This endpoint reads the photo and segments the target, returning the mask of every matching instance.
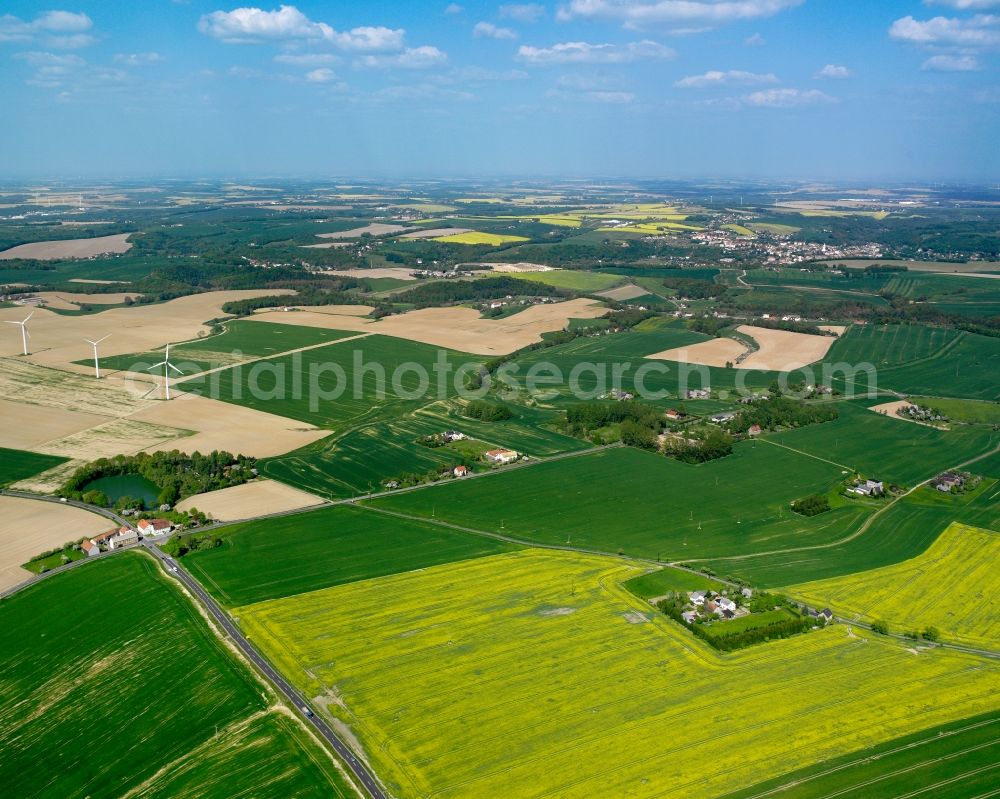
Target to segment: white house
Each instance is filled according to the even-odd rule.
[[[110,550],[114,550],[138,544],[139,542],[139,536],[137,532],[124,526],[107,538],[107,545]]]
[[[100,550],[97,544],[89,538],[84,538],[80,543],[80,549],[89,557],[95,556],[99,554]]]
[[[147,537],[167,534],[172,531],[173,527],[171,522],[164,519],[153,519],[151,520],[140,520],[137,524],[138,531],[142,536]]]
[[[519,457],[519,453],[513,450],[503,449],[494,449],[484,453],[485,458],[492,463],[500,465],[505,465],[517,461]]]

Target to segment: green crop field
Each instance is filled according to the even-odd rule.
[[[942,430],[891,416],[883,416],[868,410],[862,404],[838,403],[839,418],[831,422],[766,435],[766,443],[780,444],[838,464],[846,468],[886,482],[909,486],[992,449],[1000,442],[1000,434],[987,430],[966,427]]]
[[[342,586],[236,609],[243,628],[319,708],[347,725],[394,794],[411,797],[631,796],[660,798],[714,796],[911,733],[993,710],[1000,685],[1000,663],[943,649],[914,656],[902,645],[838,626],[728,654],[717,653],[618,585],[637,569],[608,558],[527,550]]]
[[[667,567],[632,578],[623,584],[625,588],[640,598],[646,600],[664,596],[667,592],[676,591],[722,590],[724,585],[705,576],[675,568]]]
[[[839,467],[777,447],[751,443],[737,445],[733,455],[695,467],[653,453],[627,448],[617,448],[559,461],[544,463],[474,480],[456,481],[430,489],[373,500],[376,507],[426,518],[432,516],[475,529],[503,533],[526,540],[555,544],[570,542],[578,547],[665,560],[744,554],[765,549],[823,543],[840,538],[871,510],[856,504],[807,519],[788,510],[788,503],[801,496],[829,490],[842,478]]]
[[[331,498],[344,498],[379,489],[383,483],[407,473],[425,474],[456,466],[463,462],[461,452],[449,447],[429,448],[418,443],[418,439],[454,429],[493,446],[511,448],[535,458],[586,449],[589,443],[556,432],[549,427],[556,417],[556,412],[510,404],[513,415],[509,421],[483,422],[463,416],[462,409],[467,403],[459,399],[433,403],[390,420],[359,426],[331,436],[299,450],[263,463],[260,467],[265,475]]]
[[[289,797],[354,796],[328,757],[309,739],[299,725],[269,709],[270,700],[261,686],[215,637],[197,611],[147,555],[125,554],[86,565],[27,589],[0,603],[0,783],[6,795],[50,797],[122,797],[134,791],[142,796],[225,798],[242,795],[280,798]]]
[[[66,458],[56,456],[0,447],[0,487],[31,477],[65,462]]]
[[[975,400],[968,400],[934,397],[912,397],[912,401],[922,405],[929,406],[939,410],[952,421],[973,424],[1000,425],[1000,403]]]
[[[459,366],[478,363],[481,359],[458,352],[381,335],[373,335],[340,344],[278,357],[260,364],[217,372],[218,393],[212,395],[221,400],[325,427],[336,427],[360,420],[370,421],[379,418],[379,413],[386,411],[390,418],[427,403],[429,394],[436,397],[438,374],[442,377],[444,396],[455,395],[455,373]],[[180,386],[204,389],[202,381],[197,380]],[[430,376],[429,385],[422,382],[422,374]],[[439,362],[443,365],[439,371],[432,371]]]
[[[1000,643],[1000,600],[997,595],[1000,584],[1000,571],[996,568],[1000,553],[1000,533],[955,523],[949,526],[925,552],[913,559],[891,566],[828,580],[806,583],[788,587],[788,592],[814,606],[830,606],[840,615],[867,621],[884,620],[897,632],[919,631],[936,626],[943,639],[969,645],[996,649]]]
[[[220,366],[237,363],[242,360],[286,352],[304,347],[336,342],[341,339],[359,335],[355,332],[322,329],[296,325],[276,324],[238,320],[227,323],[224,332],[196,340],[171,346],[171,362],[184,373],[189,375]],[[164,349],[151,352],[135,353],[101,358],[101,367],[107,370],[146,371],[146,366],[163,361]],[[85,359],[75,363],[91,365],[94,361]]]
[[[517,278],[541,283],[559,288],[585,292],[593,292],[605,290],[622,282],[621,276],[579,270],[555,269],[550,271],[516,273]]]
[[[929,396],[942,396],[1000,401],[1000,390],[995,381],[983,379],[984,375],[995,374],[1000,367],[1000,339],[955,330],[920,326],[855,326],[833,344],[825,360],[827,364],[845,363],[853,365],[868,363],[876,367],[878,388]],[[858,378],[858,390],[868,389],[868,379],[863,375]],[[843,381],[836,379],[833,384],[841,388]]]
[[[727,795],[724,799],[764,799],[769,796],[784,799],[827,799],[832,796],[861,797],[868,799],[897,799],[915,796],[932,796],[936,799],[962,799],[996,796],[996,769],[1000,754],[1000,743],[997,739],[1000,715],[991,713],[939,726],[886,742],[779,777]]]
[[[518,548],[498,540],[470,535],[431,524],[391,518],[382,514],[346,506],[340,506],[305,513],[232,525],[222,530],[222,547],[184,555],[184,563],[217,599],[227,605],[241,605],[448,562],[497,554]]]
[[[990,529],[1000,529],[1000,485],[993,479],[984,481],[976,490],[957,496],[940,492],[925,486],[897,501],[873,519],[871,526],[861,535],[833,546],[777,553],[772,555],[709,560],[694,565],[711,567],[719,575],[742,578],[758,586],[770,587],[830,578],[887,566],[915,557],[927,550],[945,528],[954,521]],[[986,460],[969,467],[978,473],[987,473]],[[837,540],[847,538],[850,530],[843,528]]]

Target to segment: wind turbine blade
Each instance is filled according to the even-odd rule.
[[[35,311],[33,309],[26,318],[22,324],[27,322],[33,315]]]
[[[95,347],[98,342],[92,341],[88,339],[84,339],[84,341],[85,341]]]
[[[19,325],[23,324],[22,322],[10,320],[4,320],[6,323]]]
[[[97,344],[98,344],[102,342],[111,336],[112,334],[111,335],[110,333],[92,343]]]
[[[166,365],[171,369],[180,374],[183,374],[182,370],[179,369],[172,364],[167,363]]]
[[[149,366],[146,371],[150,371],[153,369],[157,368],[166,364],[166,362],[165,361]]]

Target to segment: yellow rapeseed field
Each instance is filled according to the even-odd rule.
[[[945,640],[997,649],[1000,643],[1000,533],[953,523],[939,537],[926,552],[910,560],[884,568],[793,586],[787,591],[813,605],[828,606],[840,615],[869,621],[884,620],[893,632],[921,631],[928,627],[936,627]]]
[[[839,626],[722,655],[623,590],[619,583],[641,571],[616,559],[537,550],[522,551],[375,579],[240,608],[235,613],[246,632],[320,708],[351,729],[378,773],[397,796],[480,799],[550,797],[710,797],[903,734],[986,711],[998,704],[1000,663],[944,649],[913,654],[903,646]]]
[[[485,244],[495,246],[505,243],[521,241],[528,241],[526,237],[507,235],[503,235],[472,231],[470,232],[443,236],[435,238],[435,241],[441,242],[474,245]]]

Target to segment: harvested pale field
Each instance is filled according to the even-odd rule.
[[[186,430],[132,419],[119,418],[104,421],[100,424],[62,438],[54,439],[37,446],[36,451],[83,461],[90,461],[100,458],[109,458],[121,454],[130,455],[145,450],[179,448],[175,440],[190,433]],[[170,447],[161,446],[169,441]]]
[[[884,414],[896,418],[901,418],[896,415],[898,410],[913,406],[913,404],[907,400],[898,400],[884,403],[869,407],[869,410],[880,414]]]
[[[0,397],[16,397],[16,403],[38,406],[81,414],[92,414],[104,417],[121,417],[129,415],[150,402],[139,399],[135,392],[129,391],[125,382],[106,379],[98,380],[84,374],[46,367],[34,364],[22,358],[0,358]],[[137,386],[149,387],[138,382]]]
[[[348,241],[338,241],[336,242],[331,242],[307,245],[300,245],[305,248],[320,249],[341,248],[345,248],[353,246],[353,243]]]
[[[49,502],[0,496],[0,590],[12,587],[32,577],[31,573],[19,567],[34,556],[80,538],[97,534],[111,528],[113,524],[103,517],[80,509]]]
[[[111,337],[100,345],[100,356],[106,356],[153,351],[170,342],[185,341],[209,334],[210,330],[204,322],[224,315],[221,306],[228,301],[277,294],[283,290],[266,289],[256,290],[208,292],[183,297],[160,304],[113,308],[97,313],[80,316],[63,315],[44,308],[37,308],[28,326],[30,335],[28,360],[44,365],[92,373],[92,369],[71,365],[73,361],[92,357],[92,348],[84,339],[96,340],[110,333]],[[22,346],[20,331],[13,326],[0,330],[0,357],[21,354]],[[0,308],[0,320],[21,320],[26,316],[24,307]]]
[[[454,228],[436,228],[425,230],[412,231],[399,237],[403,239],[414,239],[435,238],[474,232],[473,229],[456,227]]]
[[[968,272],[960,274],[952,273],[945,273],[952,276],[976,278],[997,279],[1000,279],[1000,273],[987,273]]]
[[[125,233],[91,238],[36,242],[16,246],[0,253],[0,260],[23,259],[52,260],[74,258],[87,258],[109,253],[125,253],[133,246],[127,240],[131,234]]]
[[[404,232],[410,228],[396,224],[374,223],[365,226],[343,231],[316,234],[318,238],[335,239],[345,239],[358,238],[366,234],[372,236],[380,236]]]
[[[72,410],[67,408],[49,407],[21,402],[9,399],[0,399],[0,419],[4,420],[0,428],[0,446],[12,449],[33,450],[49,441],[64,438],[108,421],[106,416]]]
[[[526,262],[512,263],[505,263],[485,262],[481,264],[475,264],[491,268],[493,272],[510,273],[542,272],[549,271],[553,271],[553,267],[544,265]]]
[[[827,353],[836,339],[831,336],[820,336],[753,326],[740,325],[737,331],[750,336],[758,343],[759,348],[740,363],[740,368],[781,371],[790,371],[821,360]]]
[[[62,310],[77,311],[81,304],[94,305],[121,305],[128,299],[134,300],[142,296],[137,293],[117,293],[89,294],[46,291],[34,295],[44,299],[46,307]]]
[[[847,325],[819,325],[818,328],[826,332],[830,332],[835,334],[838,336],[842,335],[847,329]]]
[[[623,301],[646,295],[649,293],[645,288],[632,284],[607,290],[602,292],[598,292],[598,296],[604,297],[614,300]]]
[[[229,521],[244,519],[267,514],[297,510],[321,504],[325,501],[314,495],[272,480],[258,480],[246,484],[205,493],[190,497],[177,504],[177,509],[186,511],[193,507],[207,514],[216,520]]]
[[[194,431],[194,434],[149,447],[148,451],[177,449],[187,453],[198,451],[205,453],[215,450],[223,450],[261,458],[276,456],[307,445],[330,434],[329,430],[320,429],[299,421],[259,411],[238,405],[188,394],[179,394],[169,401],[149,402],[129,419],[186,431]]]
[[[42,494],[56,494],[77,469],[87,464],[87,460],[70,460],[38,474],[15,483],[10,487],[16,490]]]
[[[532,306],[514,315],[499,319],[484,319],[476,309],[455,306],[423,309],[386,317],[378,321],[319,311],[302,311],[291,314],[276,312],[263,312],[253,315],[253,320],[382,334],[479,355],[503,355],[540,341],[543,333],[561,330],[574,318],[596,318],[607,314],[607,308],[591,300],[581,298],[559,303],[549,303]]]
[[[409,281],[415,281],[417,278],[413,276],[413,270],[401,267],[377,267],[379,268],[360,269],[324,270],[321,274],[344,276],[361,279],[364,278],[390,278]]]
[[[727,363],[735,363],[737,359],[747,351],[747,346],[743,343],[731,338],[716,338],[692,345],[674,348],[647,356],[650,359],[665,360],[706,365],[707,366],[725,367]]]
[[[128,283],[131,281],[102,280],[98,279],[73,278],[66,281],[70,283],[90,284],[101,285],[110,285]]]

